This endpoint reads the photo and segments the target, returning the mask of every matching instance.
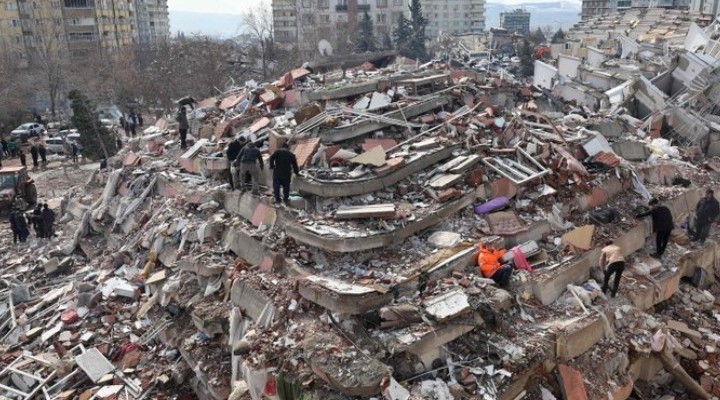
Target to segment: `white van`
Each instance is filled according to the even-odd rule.
[[[65,149],[63,139],[60,137],[50,138],[44,139],[44,143],[46,150],[50,153],[64,153]]]

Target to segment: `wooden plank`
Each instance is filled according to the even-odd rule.
[[[460,174],[444,174],[437,177],[430,182],[429,186],[434,189],[443,189],[453,185],[457,183],[462,180],[463,176]]]
[[[481,161],[481,156],[474,154],[467,157],[460,163],[454,167],[450,169],[450,172],[455,173],[460,173],[464,172]]]
[[[394,204],[378,204],[374,205],[341,207],[336,211],[335,216],[336,219],[345,219],[368,218],[391,218],[395,216],[396,208]]]

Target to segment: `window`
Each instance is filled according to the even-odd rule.
[[[307,24],[311,24],[314,23],[314,14],[310,13],[305,13],[307,14],[303,14],[303,23]]]
[[[330,23],[330,15],[325,14],[320,16],[320,22],[325,23]]]
[[[328,9],[329,7],[329,0],[317,0],[317,7],[321,9]]]
[[[403,0],[393,0],[393,6],[402,6],[403,4]]]
[[[39,7],[38,3],[37,2],[33,2],[32,4],[32,8],[34,9],[38,9]]]
[[[68,32],[68,37],[69,41],[77,42],[80,41],[91,41],[95,40],[94,33],[92,32],[70,32],[69,34]]]
[[[14,37],[15,41],[16,44],[20,44],[21,43],[21,39],[20,36],[16,36]]]
[[[41,24],[41,23],[40,19],[35,19],[35,21],[34,21],[36,26],[40,26]]]
[[[16,3],[13,1],[9,1],[5,3],[5,9],[9,11],[12,10],[17,10],[17,3]]]
[[[19,25],[19,21],[16,19],[12,19],[9,21],[11,26],[14,27],[18,27]]]
[[[94,8],[95,4],[94,0],[64,0],[64,6],[67,8]]]
[[[377,7],[380,8],[387,8],[388,6],[388,0],[377,0]]]
[[[54,9],[59,9],[60,7],[60,1],[52,1],[51,3],[51,7]]]
[[[381,24],[385,24],[386,22],[386,14],[382,13],[376,15],[377,23]]]
[[[305,8],[310,8],[311,6],[312,1],[310,0],[302,0],[302,7]]]

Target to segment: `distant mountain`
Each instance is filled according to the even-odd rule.
[[[228,38],[236,36],[240,34],[241,16],[236,14],[202,13],[170,10],[169,15],[171,32],[174,36],[178,32],[182,32],[188,35],[194,33],[200,33],[204,35],[219,36],[223,38]]]
[[[549,25],[556,29],[560,27],[567,29],[580,20],[581,3],[576,1],[557,1],[553,2],[527,2],[511,4],[505,3],[487,3],[485,12],[486,24],[486,31],[493,27],[499,27],[500,13],[504,11],[511,11],[517,8],[522,8],[531,13],[530,23],[532,28],[539,27],[544,27]]]

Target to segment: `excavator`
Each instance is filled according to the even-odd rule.
[[[551,58],[551,48],[546,46],[541,46],[537,48],[536,49],[533,55],[533,59],[538,60],[542,60],[546,59]]]

